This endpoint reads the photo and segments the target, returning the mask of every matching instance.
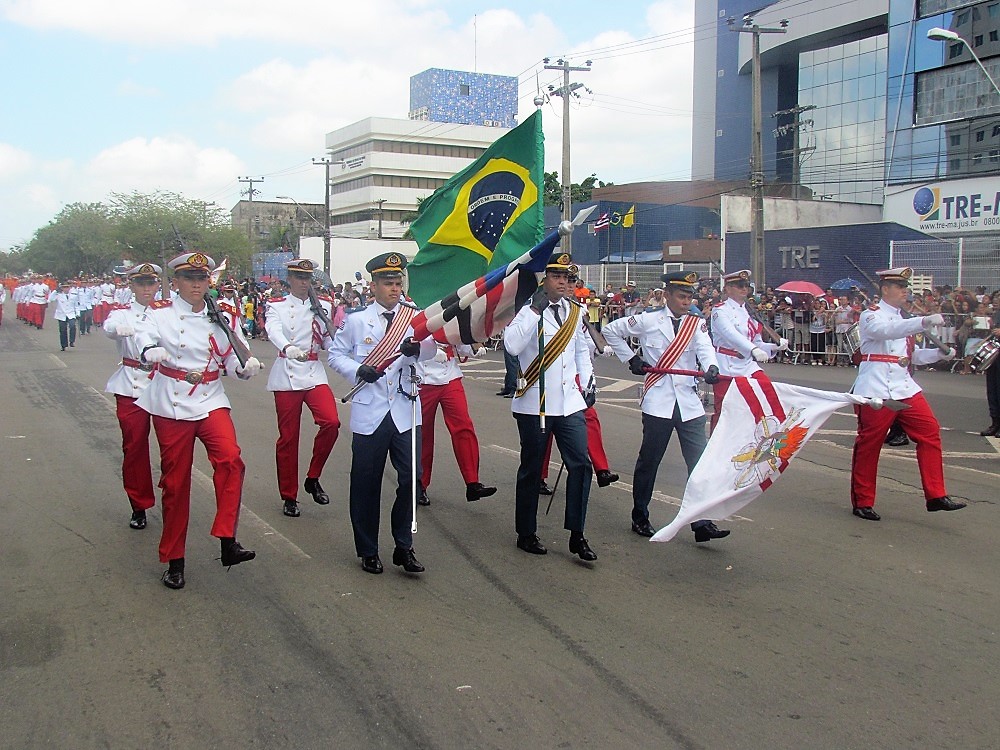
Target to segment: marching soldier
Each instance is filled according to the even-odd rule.
[[[372,278],[373,304],[347,315],[335,337],[329,353],[329,365],[351,383],[365,383],[353,398],[350,427],[353,433],[350,484],[350,512],[357,554],[366,573],[379,574],[384,570],[378,552],[378,536],[382,480],[387,456],[397,473],[397,490],[390,517],[394,542],[393,563],[411,574],[425,570],[416,558],[412,546],[412,506],[410,492],[412,478],[420,467],[411,465],[411,440],[419,439],[420,405],[413,378],[417,361],[432,358],[437,348],[433,340],[415,341],[410,321],[417,310],[402,301],[402,273],[407,261],[401,254],[393,252],[377,256],[365,265]],[[415,418],[411,395],[416,401]]]
[[[305,476],[304,488],[320,506],[328,504],[331,500],[318,481],[339,434],[340,422],[334,396],[329,386],[326,372],[318,353],[328,349],[332,341],[320,316],[312,306],[309,292],[315,265],[307,259],[299,259],[286,264],[290,292],[288,296],[272,298],[267,308],[265,326],[268,339],[280,352],[270,372],[267,387],[274,395],[279,435],[276,444],[276,463],[279,494],[283,502],[283,514],[290,517],[298,517],[300,513],[297,501],[300,424],[303,404],[307,406],[319,429],[314,440],[311,460]],[[332,313],[330,300],[317,299],[329,320]]]
[[[746,301],[750,291],[751,272],[747,269],[723,275],[726,300],[714,306],[711,315],[711,336],[717,353],[720,373],[725,376],[713,384],[714,406],[710,426],[713,431],[721,414],[723,401],[732,377],[749,377],[770,381],[760,364],[769,360],[778,352],[787,348],[787,340],[783,339],[779,345],[765,343],[762,338],[762,325],[751,317],[746,307]]]
[[[103,325],[104,332],[116,342],[121,361],[119,368],[113,373],[106,386],[106,392],[115,394],[117,416],[122,434],[123,459],[122,470],[123,486],[132,509],[129,527],[140,531],[147,526],[146,511],[155,505],[149,448],[150,414],[137,405],[138,396],[149,386],[155,365],[141,363],[135,334],[150,325],[147,313],[159,286],[159,278],[162,270],[157,264],[143,263],[130,268],[127,275],[133,296],[131,304],[114,307]]]
[[[580,321],[580,307],[563,298],[569,293],[569,277],[578,273],[568,253],[555,253],[550,257],[542,284],[530,300],[516,315],[504,332],[504,349],[518,358],[520,371],[518,389],[512,401],[512,410],[520,435],[521,459],[517,475],[515,523],[518,549],[539,556],[548,552],[537,536],[537,510],[542,458],[548,431],[553,433],[567,469],[565,528],[570,531],[569,550],[585,561],[598,559],[583,534],[593,470],[587,454],[587,430],[583,413],[586,407],[579,383],[588,383],[593,372],[588,340]],[[544,429],[540,419],[543,413],[545,417]]]
[[[675,369],[693,371],[702,366],[707,384],[718,383],[719,373],[715,351],[704,320],[689,311],[698,279],[694,272],[675,272],[661,276],[665,284],[665,308],[613,321],[604,327],[603,334],[622,362],[628,362],[632,373],[646,376],[642,391],[641,403],[643,435],[634,473],[632,523],[632,531],[643,537],[652,537],[655,532],[649,520],[648,508],[652,495],[656,474],[672,435],[676,431],[689,476],[707,445],[705,411],[698,393],[696,379],[690,375],[645,372],[646,365],[657,370]],[[719,528],[711,520],[700,520],[691,524],[697,543],[727,537],[730,532]],[[634,354],[626,341],[633,336],[638,338],[643,354]]]
[[[65,351],[67,347],[75,347],[77,329],[76,324],[77,313],[75,300],[70,295],[71,284],[68,280],[59,284],[58,288],[49,295],[47,302],[53,305],[54,317],[58,324],[61,350]]]
[[[188,251],[169,262],[178,294],[173,301],[159,301],[150,306],[149,327],[138,330],[135,335],[141,362],[158,365],[152,381],[138,399],[138,405],[150,413],[160,449],[163,529],[159,547],[160,561],[170,564],[162,579],[165,586],[176,590],[185,587],[184,560],[189,513],[194,442],[197,437],[204,445],[213,469],[216,512],[211,534],[220,539],[222,565],[230,566],[254,559],[255,552],[243,548],[235,538],[241,502],[243,479],[245,470],[230,413],[231,406],[220,379],[220,370],[224,367],[241,379],[248,379],[260,371],[260,362],[251,355],[243,366],[218,323],[208,318],[205,295],[209,288],[209,273],[216,267],[213,259],[201,253]],[[245,346],[241,331],[235,331],[237,341]]]
[[[466,500],[470,502],[496,494],[496,487],[487,487],[480,482],[479,471],[480,456],[478,439],[468,409],[467,398],[462,381],[463,375],[457,357],[481,356],[485,350],[481,345],[476,349],[468,345],[455,346],[439,344],[433,358],[420,363],[418,369],[421,379],[419,387],[422,407],[421,446],[421,466],[422,470],[418,501],[420,505],[430,505],[425,491],[430,485],[433,457],[436,414],[440,405],[446,427],[450,433],[455,456],[466,487]]]
[[[965,503],[954,501],[946,494],[939,423],[909,370],[910,363],[921,365],[954,358],[955,349],[944,355],[937,349],[915,349],[914,334],[944,323],[940,313],[904,318],[900,309],[906,299],[912,270],[909,266],[878,271],[881,301],[862,313],[859,322],[861,361],[852,391],[855,395],[871,398],[900,400],[910,407],[897,412],[865,405],[854,407],[859,421],[852,459],[851,494],[853,514],[865,520],[878,521],[880,516],[874,509],[878,463],[883,442],[894,419],[898,420],[906,433],[916,444],[916,456],[928,512],[953,511],[966,507]]]

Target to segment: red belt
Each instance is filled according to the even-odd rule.
[[[908,357],[902,356],[883,354],[863,354],[860,361],[881,362],[895,364],[899,365],[901,367],[907,367],[910,361]]]
[[[720,353],[728,356],[733,357],[740,359],[744,359],[744,356],[740,352],[727,348],[718,346],[714,348]]]
[[[160,363],[157,371],[165,376],[194,385],[211,383],[219,378],[220,373],[219,369],[202,371],[185,371],[172,368]]]
[[[153,363],[144,363],[134,359],[123,357],[122,360],[122,365],[141,370],[145,372],[151,372],[157,369],[157,365]]]
[[[302,358],[303,359],[296,358],[296,361],[318,361],[318,354],[315,352],[309,352],[306,357]],[[279,354],[279,358],[287,358],[286,352],[282,351]]]

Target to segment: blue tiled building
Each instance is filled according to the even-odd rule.
[[[410,77],[410,119],[504,128],[512,128],[516,126],[518,83],[516,77],[432,68]]]

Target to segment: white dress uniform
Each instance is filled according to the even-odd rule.
[[[265,327],[269,341],[281,352],[288,346],[298,347],[310,357],[305,362],[280,356],[275,361],[270,371],[267,386],[268,391],[306,390],[319,385],[329,385],[325,368],[318,356],[320,350],[329,350],[333,342],[324,329],[324,325],[312,310],[309,299],[301,300],[292,295],[281,298],[272,299],[266,308]],[[332,304],[324,299],[319,300],[328,317],[332,318]]]
[[[545,414],[556,416],[566,416],[586,409],[579,384],[587,384],[593,374],[589,338],[582,326],[578,326],[573,338],[561,354],[545,371]],[[538,314],[525,304],[504,331],[504,345],[507,352],[518,358],[521,371],[525,372],[538,353]],[[524,414],[539,414],[539,384],[536,380],[523,395],[514,397],[512,401],[512,412]],[[549,305],[542,316],[545,336],[547,341],[556,334],[561,326],[555,320],[553,308]],[[560,320],[566,322],[570,309],[570,302],[562,298],[558,303]]]
[[[153,365],[140,365],[140,348],[136,340],[141,332],[150,333],[151,324],[147,308],[134,301],[129,305],[113,309],[103,325],[103,329],[108,337],[115,341],[122,362],[106,384],[105,392],[136,399],[150,385]],[[126,337],[119,336],[116,329],[121,325],[127,325],[133,328],[135,335]]]
[[[127,286],[123,286],[119,287],[116,287],[114,291],[114,302],[116,305],[125,306],[131,304],[134,297],[132,290]]]
[[[852,392],[859,396],[901,400],[914,395],[922,390],[911,376],[907,359],[912,358],[913,365],[925,365],[939,361],[942,355],[938,349],[915,349],[908,351],[907,337],[923,332],[922,317],[903,318],[899,309],[882,301],[877,305],[869,307],[860,315],[859,329],[862,358]],[[864,355],[899,357],[902,362],[864,361]]]
[[[602,328],[602,333],[620,360],[626,362],[634,355],[627,342],[628,337],[638,337],[643,351],[643,357],[648,365],[654,366],[675,338],[673,323],[674,317],[667,309],[612,321]],[[682,421],[687,421],[706,414],[697,389],[697,381],[693,376],[681,375],[664,375],[646,391],[641,404],[641,412],[669,420],[674,415],[675,405],[679,408]],[[701,322],[691,341],[673,365],[675,369],[696,370],[718,365],[716,354],[705,323]]]
[[[100,285],[100,291],[101,295],[99,299],[99,303],[111,305],[114,304],[115,286],[109,282],[105,282]]]
[[[459,358],[468,358],[476,356],[470,345],[462,344],[457,346],[440,345],[433,358],[419,363],[417,369],[421,379],[421,385],[445,385],[464,376],[459,363]]]
[[[718,365],[722,375],[749,377],[762,369],[750,354],[754,348],[759,348],[772,357],[778,349],[777,345],[764,342],[761,335],[762,327],[760,323],[752,320],[744,305],[736,303],[733,299],[729,298],[713,307],[711,315],[712,329],[712,340],[718,353]]]
[[[205,309],[196,314],[190,305],[178,296],[173,302],[157,302],[148,308],[150,325],[137,332],[135,338],[140,352],[151,345],[165,348],[169,356],[160,366],[148,388],[140,395],[138,405],[152,414],[176,420],[199,420],[205,418],[213,409],[232,408],[219,377],[220,366],[231,372],[238,372],[239,361],[224,335],[208,317]],[[174,378],[164,374],[164,367],[174,370],[201,374],[202,381],[194,383]],[[245,343],[242,332],[238,329],[235,334]],[[191,342],[209,342],[195,347]]]
[[[412,390],[409,366],[433,357],[437,349],[435,342],[429,338],[419,342],[421,350],[417,358],[400,357],[387,368],[385,375],[374,383],[368,383],[353,396],[350,426],[353,433],[371,435],[381,423],[389,412],[397,429],[401,433],[409,430],[412,422],[411,403],[408,397],[398,392],[400,385],[406,394]],[[386,321],[382,314],[386,312],[398,313],[401,308],[399,304],[392,310],[387,310],[376,302],[363,309],[347,315],[330,346],[328,361],[330,367],[351,383],[355,383],[359,366],[386,334]],[[412,327],[408,327],[403,340],[414,335]],[[421,425],[419,403],[416,424]]]

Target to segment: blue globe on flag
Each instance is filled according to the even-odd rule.
[[[925,187],[920,189],[914,194],[913,201],[913,207],[915,212],[921,216],[925,216],[929,214],[934,207],[935,201],[935,197],[934,192],[929,188]]]

